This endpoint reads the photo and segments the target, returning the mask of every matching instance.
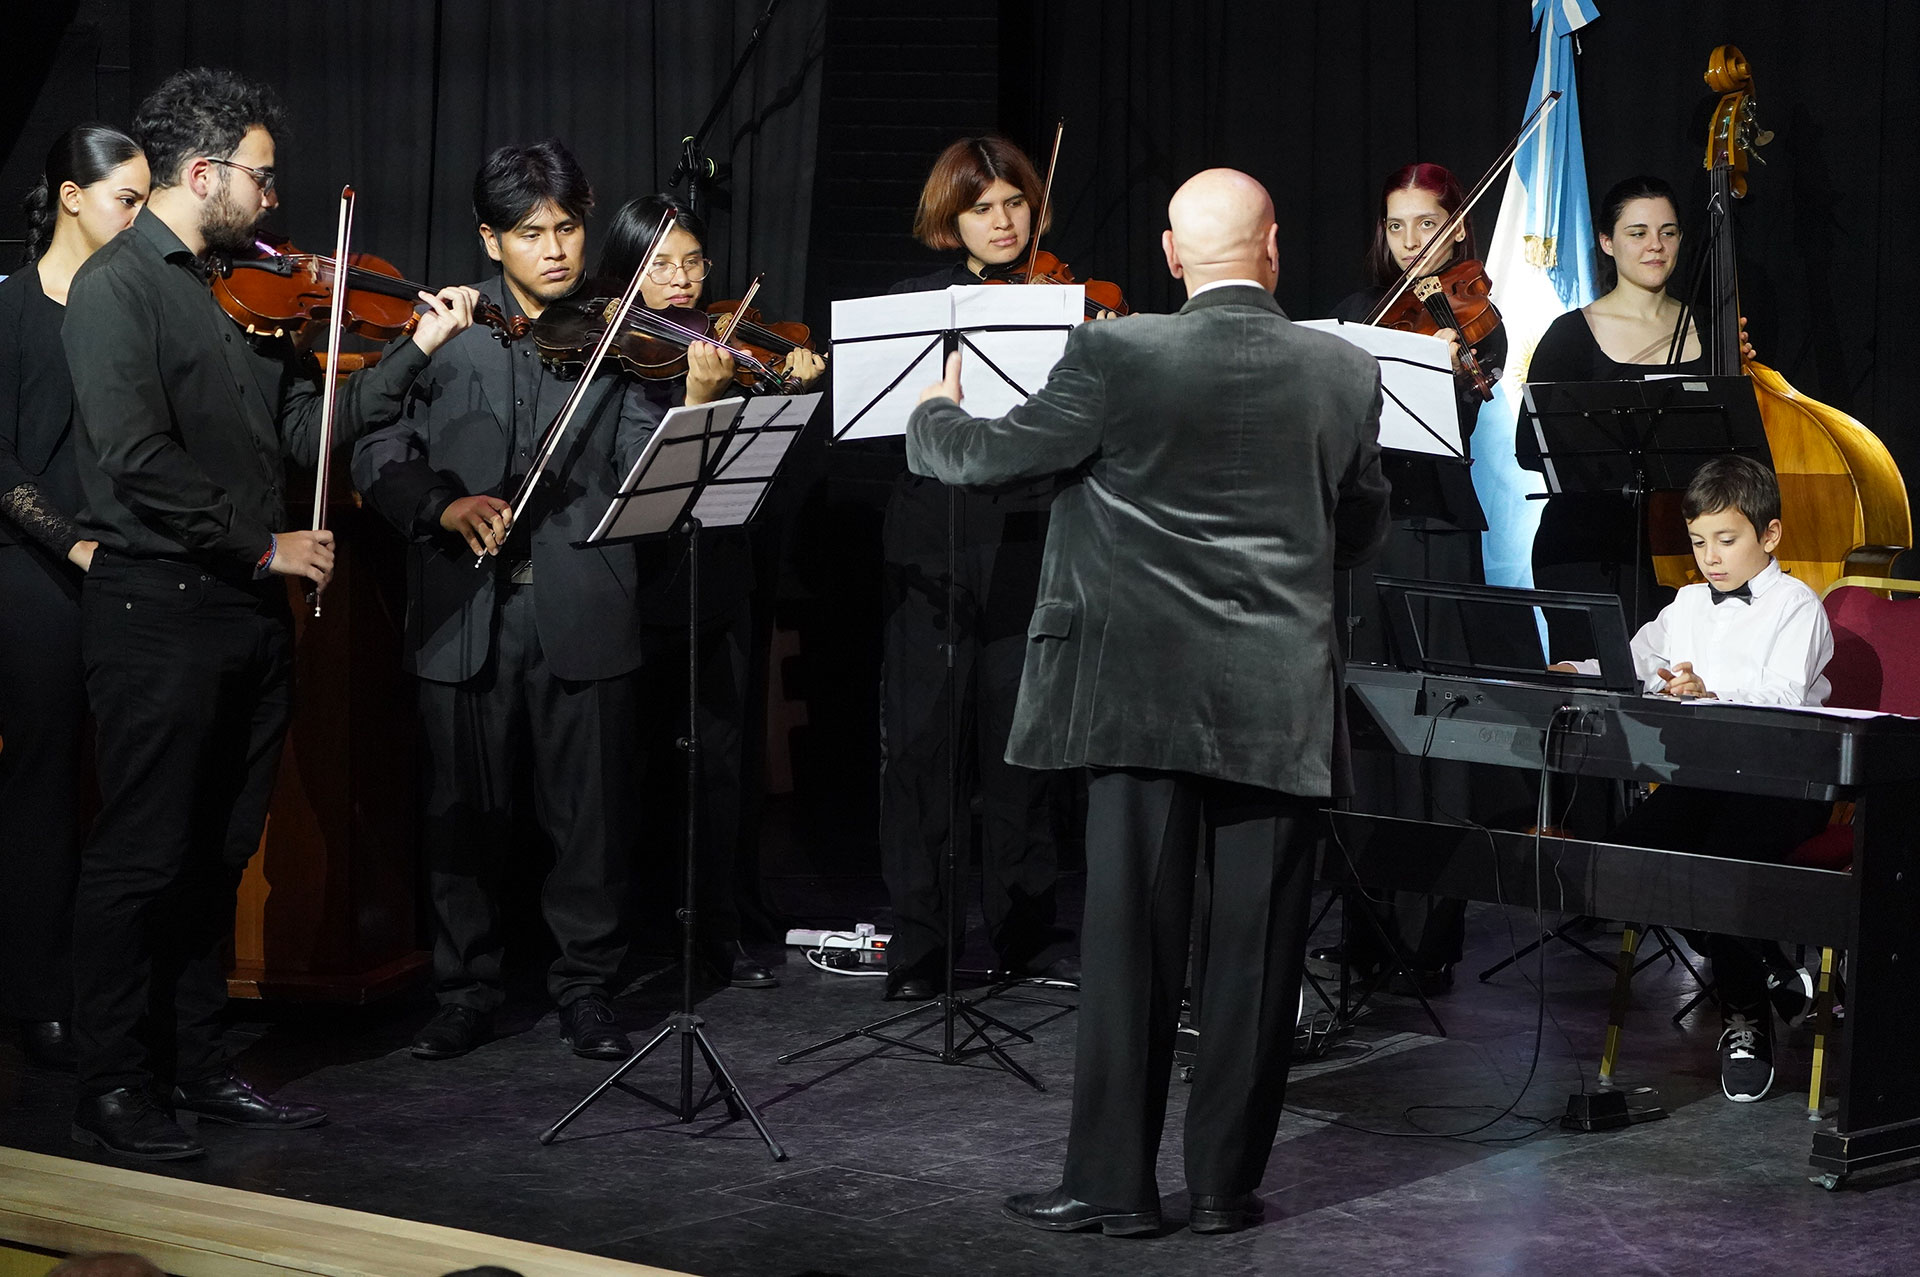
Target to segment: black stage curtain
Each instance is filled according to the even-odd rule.
[[[1157,248],[1167,198],[1183,178],[1210,164],[1242,167],[1266,183],[1276,196],[1284,255],[1279,300],[1294,316],[1319,316],[1358,285],[1376,190],[1388,172],[1415,159],[1443,163],[1471,184],[1517,129],[1537,56],[1527,0],[1260,5],[1207,0],[1171,6],[1155,0],[1006,0],[1001,7],[1002,127],[1043,157],[1056,117],[1067,117],[1053,244],[1078,272],[1120,281],[1137,309],[1170,310],[1178,300]],[[1712,99],[1701,78],[1715,45],[1736,43],[1752,64],[1763,125],[1777,133],[1737,214],[1744,307],[1762,360],[1780,369],[1802,392],[1848,411],[1882,435],[1913,486],[1920,477],[1920,429],[1907,423],[1914,350],[1920,347],[1920,258],[1902,248],[1908,212],[1920,204],[1920,137],[1907,125],[1920,47],[1920,8],[1902,0],[1809,6],[1796,0],[1709,0],[1680,6],[1661,0],[1598,0],[1601,18],[1578,34],[1580,103],[1591,195],[1636,172],[1665,175],[1682,194],[1690,222],[1703,204],[1705,124]],[[1483,244],[1491,231],[1501,189],[1496,187],[1474,220]]]
[[[630,0],[327,0],[88,0],[62,33],[33,52],[53,66],[32,119],[7,121],[8,172],[25,183],[55,132],[90,114],[123,126],[139,98],[173,70],[196,64],[227,66],[275,86],[288,105],[289,127],[279,160],[284,206],[276,227],[309,251],[330,251],[340,186],[351,181],[359,193],[355,245],[390,259],[411,277],[438,284],[473,281],[489,273],[471,213],[471,180],[485,152],[501,144],[558,136],[577,154],[594,185],[602,218],[629,197],[662,188],[674,171],[682,138],[698,129],[767,0],[641,3]],[[826,0],[783,0],[768,35],[703,149],[732,168],[729,209],[715,209],[709,250],[718,265],[709,296],[732,296],[756,271],[768,274],[762,297],[771,313],[796,313],[803,300],[825,24]],[[9,207],[0,234],[10,234],[18,215]]]

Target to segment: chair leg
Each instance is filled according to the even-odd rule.
[[[1635,952],[1640,934],[1633,925],[1623,927],[1621,944],[1616,964],[1616,977],[1609,1010],[1609,1017],[1598,1075],[1599,1085],[1611,1087],[1618,1055],[1618,1050],[1635,967]]]
[[[1822,948],[1819,975],[1815,995],[1816,1003],[1813,1013],[1815,1028],[1808,1098],[1808,1119],[1815,1121],[1820,1119],[1823,1100],[1823,1087],[1828,1038],[1833,1030],[1832,989],[1835,960],[1835,950],[1831,947]]]

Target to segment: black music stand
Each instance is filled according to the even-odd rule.
[[[1008,322],[1007,314],[990,323],[964,324],[953,295],[974,290],[959,285],[944,292],[835,303],[836,403],[833,442],[901,434],[923,384],[915,375],[942,376],[947,356],[964,349],[995,375],[992,393],[1025,401],[1044,379],[1039,367],[1003,368],[1007,346],[982,348],[981,340],[1031,342],[1037,334],[1059,334],[1061,345],[1084,311],[1084,289],[983,289],[1000,305],[1038,311],[1034,322]],[[860,1037],[900,1049],[931,1057],[943,1064],[961,1064],[980,1054],[1036,1090],[1047,1089],[1003,1049],[1006,1041],[1032,1042],[1032,1035],[978,1008],[979,999],[961,998],[956,991],[957,950],[964,937],[964,907],[959,891],[959,848],[969,817],[959,786],[959,707],[956,675],[958,490],[948,484],[946,510],[945,707],[946,711],[948,828],[943,874],[945,896],[943,985],[936,997],[777,1057],[783,1065]],[[939,1012],[943,1038],[937,1048],[896,1033],[894,1026],[931,1010]],[[859,313],[876,301],[882,303],[877,320]],[[956,1022],[965,1023],[966,1036],[956,1038]]]
[[[735,1082],[695,1010],[694,973],[696,968],[698,825],[702,785],[698,728],[699,542],[702,526],[746,526],[758,512],[785,452],[810,417],[821,395],[722,400],[708,406],[675,408],[661,421],[602,519],[582,545],[606,545],[678,535],[686,540],[688,569],[687,735],[677,742],[687,759],[683,897],[677,914],[682,926],[682,1005],[655,1035],[538,1138],[545,1145],[613,1086],[690,1124],[703,1109],[724,1099],[732,1119],[748,1118],[777,1162],[787,1155]],[[682,1046],[677,1103],[669,1103],[625,1082],[625,1075],[672,1036]],[[709,1072],[708,1093],[696,1101],[693,1085],[696,1049]]]
[[[1771,467],[1773,462],[1751,383],[1745,376],[1711,377],[1682,375],[1634,381],[1527,383],[1516,432],[1541,461],[1549,492],[1535,498],[1581,493],[1625,496],[1632,504],[1635,535],[1633,590],[1628,614],[1635,626],[1642,622],[1641,577],[1648,557],[1645,539],[1645,501],[1652,492],[1685,490],[1701,463],[1714,456],[1747,455]]]

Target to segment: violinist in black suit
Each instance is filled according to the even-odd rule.
[[[530,762],[536,814],[556,853],[540,902],[561,951],[548,972],[548,992],[560,1009],[562,1036],[577,1055],[612,1060],[631,1053],[610,1006],[609,984],[626,951],[624,904],[634,846],[635,672],[642,660],[637,559],[632,545],[581,548],[662,414],[612,367],[600,371],[525,508],[508,510],[543,435],[576,383],[544,364],[530,339],[506,345],[477,327],[448,343],[416,382],[399,418],[369,433],[355,449],[354,483],[409,542],[404,665],[417,676],[424,743],[424,835],[435,924],[434,981],[440,1009],[412,1041],[415,1057],[437,1060],[466,1053],[486,1037],[503,995],[499,895],[508,854],[516,763]],[[502,272],[476,287],[510,317],[535,318],[577,289],[584,275],[590,185],[568,149],[553,140],[495,150],[475,178],[474,203],[481,241]]]
[[[1088,877],[1073,1111],[1062,1185],[1007,1200],[1008,1214],[1040,1229],[1143,1233],[1161,1226],[1156,1166],[1189,942],[1197,858],[1209,862],[1210,917],[1199,1006],[1201,1046],[1187,1110],[1185,1161],[1195,1231],[1233,1231],[1258,1217],[1257,1191],[1278,1125],[1294,1028],[1320,809],[1346,778],[1333,576],[1376,552],[1388,526],[1388,497],[1377,441],[1381,394],[1376,362],[1340,338],[1295,327],[1271,296],[1279,270],[1273,204],[1258,182],[1233,170],[1207,170],[1188,181],[1171,201],[1164,253],[1190,299],[1177,315],[1131,317],[1076,327],[1044,388],[1000,420],[975,420],[959,404],[959,356],[914,412],[906,435],[909,466],[950,484],[989,485],[1059,474],[1067,479],[1054,504],[1007,757],[1023,767],[1088,769]]]

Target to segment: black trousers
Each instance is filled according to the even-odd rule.
[[[74,892],[78,875],[82,728],[86,712],[86,691],[80,649],[80,572],[34,545],[0,544],[0,768],[0,1013],[29,1021],[67,1020],[73,1011],[72,937]]]
[[[982,907],[990,942],[1003,965],[1039,967],[1068,952],[1071,936],[1056,926],[1057,828],[1066,799],[1060,777],[1005,762],[1043,550],[1045,514],[1036,510],[997,514],[992,497],[960,494],[965,508],[957,551],[955,677],[961,754],[957,770],[963,822],[977,791],[982,832]],[[945,658],[947,594],[946,490],[942,484],[910,481],[896,488],[883,531],[888,614],[884,631],[882,865],[894,914],[889,973],[934,976],[944,964],[946,900],[944,867],[949,835],[947,673]]]
[[[1205,856],[1211,895],[1199,1006],[1200,1045],[1187,1112],[1185,1147],[1187,1189],[1199,1195],[1253,1192],[1263,1176],[1280,1116],[1294,1031],[1322,801],[1177,773],[1098,769],[1088,784],[1088,883],[1072,1115],[1064,1184],[1074,1198],[1116,1209],[1141,1211],[1157,1203],[1156,1161],[1165,1115],[1181,992],[1186,973],[1198,857]]]
[[[1807,800],[1720,792],[1664,784],[1634,809],[1611,838],[1616,843],[1775,863],[1784,862],[1799,844],[1818,833],[1830,820],[1832,804]],[[1767,973],[1790,967],[1776,941],[1687,931],[1688,942],[1711,960],[1722,1012],[1757,1018],[1766,1006]]]
[[[698,632],[698,679],[695,713],[700,749],[697,894],[698,938],[715,963],[739,943],[742,929],[738,892],[743,881],[757,891],[757,855],[740,840],[748,793],[744,768],[752,613],[744,606],[733,616],[704,625]],[[646,674],[640,681],[640,752],[644,762],[647,796],[661,800],[650,829],[673,864],[681,865],[685,812],[685,757],[675,744],[687,734],[687,631],[662,628],[647,630]],[[681,877],[674,874],[672,892],[677,907]]]
[[[174,561],[130,559],[97,553],[82,592],[82,648],[89,701],[96,723],[102,809],[82,855],[74,915],[76,1004],[75,1033],[82,1097],[150,1082],[198,1081],[224,1068],[218,1020],[226,999],[224,953],[232,934],[237,884],[261,837],[293,702],[291,625],[283,583],[234,584]]]
[[[479,675],[461,684],[421,682],[423,830],[435,927],[434,982],[439,1002],[492,1010],[504,1000],[500,896],[511,840],[515,780],[524,760],[532,777],[535,814],[557,857],[541,892],[542,913],[561,951],[548,971],[547,992],[562,1007],[590,992],[604,992],[626,952],[625,903],[634,848],[637,708],[632,677],[574,682],[554,677],[538,641],[531,586],[503,587],[489,659]]]

